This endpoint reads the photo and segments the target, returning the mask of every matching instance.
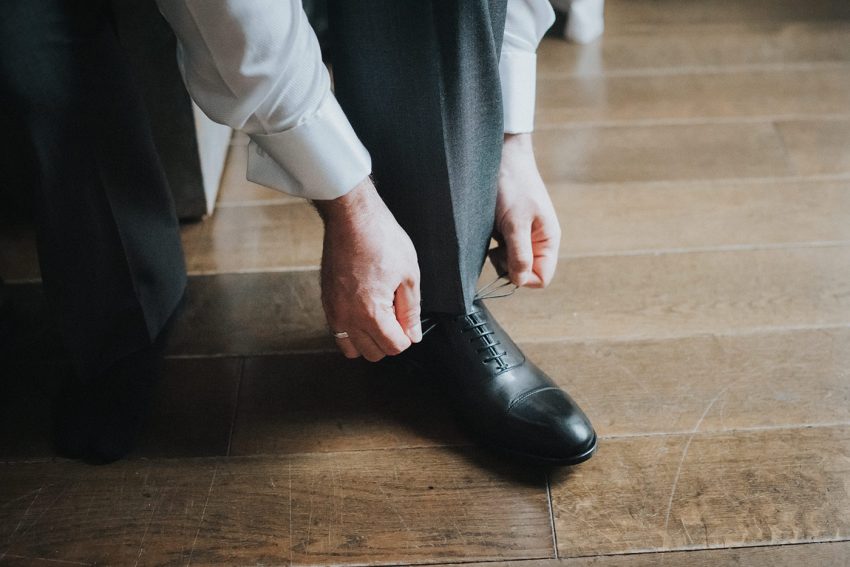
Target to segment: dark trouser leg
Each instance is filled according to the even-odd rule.
[[[140,98],[124,62],[110,22],[109,5],[106,1],[42,0],[10,0],[3,3],[3,15],[0,19],[0,122],[10,140],[22,144],[31,181],[29,185],[38,228],[39,250],[44,287],[67,345],[83,375],[95,375],[119,359],[151,344],[174,310],[185,288],[186,275],[174,208],[151,138]]]
[[[423,310],[450,313],[468,312],[492,232],[503,129],[498,63],[505,17],[505,1],[340,0],[329,5],[336,95],[359,136],[372,155],[374,176],[379,193],[416,246],[422,274]]]

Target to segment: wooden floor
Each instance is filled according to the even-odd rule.
[[[427,385],[397,369],[347,361],[332,352],[316,292],[322,226],[307,204],[244,181],[245,147],[234,141],[217,214],[182,230],[191,279],[188,306],[171,342],[166,372],[150,426],[133,458],[104,468],[53,458],[48,444],[48,400],[66,366],[42,305],[32,231],[25,226],[5,226],[0,237],[0,270],[26,323],[15,333],[21,355],[5,373],[0,431],[0,565],[302,564],[324,565],[476,563],[517,566],[850,566],[850,4],[842,0],[608,0],[605,40],[582,48],[549,38],[541,46],[536,150],[563,225],[562,260],[552,288],[491,302],[491,306],[528,353],[583,405],[602,437],[598,454],[582,466],[558,470],[526,468],[494,458],[465,439]]]

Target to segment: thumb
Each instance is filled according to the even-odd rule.
[[[404,330],[410,340],[415,343],[420,342],[422,337],[419,282],[414,280],[409,282],[400,284],[395,293],[394,303],[396,316],[399,323]]]
[[[531,237],[531,223],[526,224],[509,226],[501,233],[505,241],[508,272],[511,281],[518,286],[523,286],[531,284],[536,284],[539,277],[532,272],[533,260],[533,251]]]

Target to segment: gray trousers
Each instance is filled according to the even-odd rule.
[[[120,357],[151,344],[173,312],[185,287],[186,277],[176,217],[162,170],[153,146],[143,106],[116,39],[108,0],[7,0],[0,21],[0,122],[8,132],[21,132],[25,158],[15,166],[25,167],[38,227],[39,254],[45,291],[68,348],[84,373],[99,372]],[[373,158],[375,179],[382,197],[415,243],[422,273],[423,310],[458,313],[468,310],[492,230],[497,173],[502,141],[502,110],[497,67],[507,1],[345,0],[330,5],[336,88],[340,101]]]
[[[65,344],[81,372],[88,374],[103,370],[117,360],[152,343],[182,297],[186,279],[178,225],[168,187],[155,150],[143,104],[117,40],[109,0],[5,0],[0,19],[0,121],[4,132],[12,133],[21,159],[9,166],[23,170],[24,185],[35,214],[39,256],[45,294]]]
[[[463,313],[469,309],[493,229],[497,179],[503,136],[503,113],[498,69],[507,0],[356,0],[333,0],[328,6],[336,96],[372,157],[374,177],[378,191],[416,247],[421,270],[423,312]]]

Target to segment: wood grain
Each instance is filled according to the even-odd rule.
[[[606,436],[667,433],[726,431],[751,428],[783,427],[825,423],[850,423],[850,328],[775,332],[740,336],[700,336],[666,340],[577,343],[533,343],[524,345],[524,352],[566,389],[587,412],[599,434]]]
[[[789,180],[726,181],[678,183],[580,184],[550,184],[549,189],[562,226],[561,253],[567,256],[640,252],[675,249],[838,241],[850,239],[850,225],[844,221],[850,208],[850,185],[844,181]],[[182,233],[189,273],[224,273],[317,267],[320,261],[322,233],[321,224],[309,204],[233,207],[220,209],[214,216],[199,223],[184,225]],[[39,278],[33,241],[15,254],[26,260],[3,272],[17,278]]]
[[[490,302],[493,311],[517,340],[588,340],[634,338],[668,338],[704,333],[749,332],[774,328],[847,325],[850,314],[847,285],[850,280],[850,247],[836,245],[804,248],[696,252],[654,255],[571,258],[562,260],[552,285],[545,291],[521,290],[513,298]],[[188,300],[184,315],[177,324],[168,350],[172,354],[213,355],[251,355],[334,348],[327,330],[318,295],[318,273],[308,272],[237,274],[195,277],[190,280]]]
[[[468,442],[457,430],[445,400],[419,375],[389,361],[375,365],[362,360],[351,361],[336,353],[250,358],[246,359],[230,454],[273,454],[305,452],[324,452],[440,445]]]
[[[612,75],[637,75],[666,74],[703,69],[707,70],[775,68],[783,66],[829,64],[850,62],[850,48],[845,40],[850,30],[850,21],[793,22],[743,21],[723,24],[657,25],[645,24],[631,31],[613,26],[610,16],[603,40],[589,45],[576,45],[556,37],[544,38],[538,50],[538,77]],[[623,6],[624,2],[606,3],[609,15]]]
[[[550,557],[554,555],[543,475],[538,472],[521,472],[488,462],[486,466],[476,465],[468,456],[447,450],[416,449],[403,451],[339,453],[322,456],[295,456],[287,461],[233,461],[220,470],[211,494],[206,521],[199,534],[195,555],[200,563],[292,563],[321,565],[345,563],[399,563],[428,561]]]
[[[419,449],[400,451],[352,452],[327,455],[297,455],[287,459],[129,461],[110,467],[92,468],[70,463],[21,464],[0,468],[0,500],[8,503],[0,509],[0,555],[118,564],[139,563],[223,564],[266,563],[278,564],[383,563],[554,557],[554,552],[544,477],[540,471],[525,472],[490,460],[476,452],[458,453],[448,449]]]
[[[537,130],[534,135],[534,148],[541,174],[546,182],[607,182],[768,177],[786,176],[792,174],[782,142],[771,123],[730,123],[726,124],[707,124],[599,127]]]
[[[777,126],[788,152],[792,166],[796,172],[802,175],[829,174],[850,175],[850,119],[846,120],[808,120],[779,122]],[[846,102],[850,105],[850,99]]]
[[[213,462],[197,461],[130,461],[107,467],[94,467],[71,462],[17,464],[0,467],[0,533],[0,563],[4,554],[16,558],[39,558],[52,561],[118,565],[186,564],[190,557],[193,539],[205,514],[204,509],[215,466]]]
[[[749,117],[802,114],[807,115],[850,113],[850,64],[845,67],[823,69],[746,71],[738,73],[701,71],[685,74],[627,77],[586,77],[542,78],[538,81],[536,121],[547,128],[557,124],[613,121],[723,118],[730,117]]]
[[[846,20],[850,17],[850,7],[846,3],[829,0],[812,0],[803,4],[790,0],[752,0],[744,3],[733,0],[709,0],[696,3],[683,3],[676,0],[614,0],[610,4],[606,2],[606,29],[615,34],[621,31],[640,26],[680,26],[714,24],[728,24],[777,23]]]
[[[296,204],[235,207],[220,208],[213,217],[191,225],[185,225],[181,231],[187,266],[190,273],[210,273],[252,271],[285,267],[294,268],[319,265],[321,257],[323,229],[319,217],[309,204]]]
[[[320,348],[333,348],[333,342],[327,329],[319,297],[319,280],[317,270],[281,273],[231,274],[192,277],[189,282],[185,311],[175,326],[168,348],[170,354],[246,354],[271,353]]]
[[[690,432],[698,422],[700,432],[850,422],[850,380],[850,328],[812,331],[791,331],[727,337],[691,337],[667,340],[579,343],[531,343],[523,346],[525,353],[566,389],[588,413],[598,433],[607,436]],[[429,446],[470,442],[458,430],[442,396],[422,383],[422,378],[397,366],[350,362],[338,355],[307,354],[247,359],[232,444],[232,454],[279,454]]]
[[[673,183],[641,183],[604,185],[552,184],[549,189],[562,226],[562,253],[569,256],[672,249],[850,240],[850,225],[845,220],[850,207],[850,184],[843,181],[792,180],[695,182],[684,185]],[[322,230],[320,221],[309,205],[268,205],[264,206],[224,208],[201,224],[183,227],[184,245],[190,272],[231,272],[318,266],[321,256]]]
[[[561,254],[565,256],[644,252],[714,247],[761,246],[850,240],[850,224],[846,221],[850,208],[850,183],[843,181],[807,181],[796,179],[781,181],[723,181],[682,184],[673,182],[618,185],[550,185],[549,189],[562,227]]]
[[[560,556],[572,556],[691,548],[724,547],[846,539],[850,533],[850,495],[846,481],[850,468],[850,426],[707,434],[673,435],[604,440],[596,457],[579,467],[556,472],[552,478],[552,498]]]
[[[521,290],[511,298],[489,302],[491,309],[516,340],[572,340],[664,338],[702,334],[746,333],[758,330],[796,327],[846,325],[850,320],[850,248],[842,246],[756,250],[563,259],[552,283],[545,291]]]
[[[707,567],[730,566],[763,567],[798,567],[802,565],[815,565],[819,567],[846,567],[850,551],[850,543],[844,541],[812,544],[791,544],[772,546],[701,550],[678,552],[645,553],[625,555],[610,555],[594,557],[569,558],[542,560],[535,560],[524,562],[495,562],[466,564],[470,567],[652,567],[660,566],[673,567]]]
[[[512,298],[491,302],[492,309],[517,340],[643,338],[662,338],[705,333],[748,332],[761,329],[795,326],[840,325],[850,323],[850,246],[827,246],[809,248],[581,258],[563,259],[553,282],[546,291],[522,290]],[[332,349],[318,297],[318,275],[314,272],[296,272],[207,276],[192,278],[185,315],[178,323],[169,349],[174,354],[265,354],[317,348]]]

